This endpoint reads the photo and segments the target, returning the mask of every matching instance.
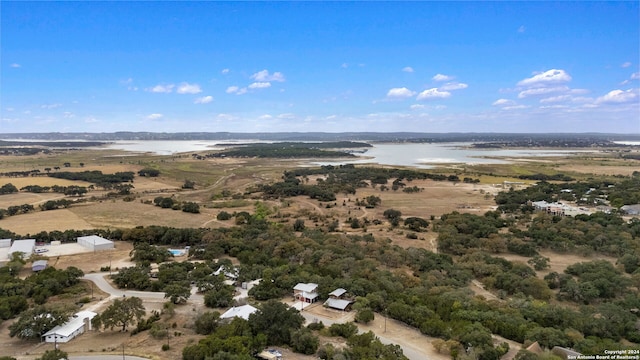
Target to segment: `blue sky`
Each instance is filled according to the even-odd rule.
[[[640,133],[640,2],[291,2],[1,2],[0,132],[224,131],[243,132],[309,131],[522,132],[595,132]]]

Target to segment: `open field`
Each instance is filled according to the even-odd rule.
[[[215,218],[222,210],[231,213],[242,211],[253,212],[258,198],[243,196],[244,191],[256,185],[280,180],[284,169],[300,166],[305,161],[252,159],[220,159],[194,160],[190,155],[172,156],[106,154],[90,150],[67,152],[46,157],[0,158],[0,172],[23,168],[42,169],[43,163],[54,164],[70,161],[73,166],[62,171],[100,170],[104,173],[139,170],[148,166],[160,170],[160,177],[135,177],[133,193],[126,202],[123,197],[101,198],[107,191],[92,191],[87,196],[88,202],[62,209],[10,216],[0,220],[0,227],[23,235],[55,230],[107,228],[111,229],[155,225],[178,227],[220,227],[233,226],[234,220],[220,221]],[[423,190],[411,194],[400,191],[381,191],[379,186],[362,188],[350,195],[338,194],[335,202],[328,203],[301,196],[265,202],[273,221],[290,225],[297,219],[305,220],[305,227],[324,226],[335,220],[340,222],[338,229],[344,233],[362,235],[369,232],[377,237],[388,238],[395,244],[404,247],[417,247],[437,251],[437,234],[431,230],[417,234],[417,239],[407,239],[407,230],[400,228],[391,229],[382,212],[390,208],[401,211],[403,217],[416,216],[429,220],[453,211],[481,214],[496,207],[492,197],[503,189],[503,182],[523,182],[515,187],[528,186],[532,181],[518,179],[518,175],[563,171],[577,178],[586,178],[592,174],[627,175],[640,168],[640,162],[617,159],[541,159],[537,158],[504,165],[454,165],[432,171],[447,174],[455,173],[461,178],[467,176],[480,179],[480,184],[455,183],[418,180],[407,182],[407,186],[416,186]],[[60,347],[67,352],[93,354],[107,353],[121,354],[123,344],[127,353],[159,359],[177,359],[183,346],[203,338],[189,329],[195,314],[202,310],[197,305],[189,304],[178,307],[171,321],[176,323],[175,335],[170,340],[172,349],[165,352],[160,349],[167,339],[154,339],[147,332],[134,337],[116,331],[92,332]],[[75,265],[87,273],[100,271],[100,267],[111,265],[113,270],[132,265],[128,256],[133,244],[117,241],[115,250],[92,252],[65,245],[44,254],[57,269]],[[0,353],[10,353],[32,359],[25,354],[40,354],[52,348],[52,344],[30,343],[8,337],[8,321],[0,324]],[[395,321],[386,320],[387,333],[419,348],[429,348],[431,359],[445,359],[443,355],[434,352],[428,340],[417,331]],[[65,198],[62,194],[47,193],[35,194],[21,193],[0,196],[0,208],[27,203],[35,206],[47,200]],[[157,196],[170,197],[179,201],[192,201],[200,204],[200,214],[185,213],[179,210],[163,209],[149,203]],[[552,271],[561,272],[571,264],[596,258],[552,253],[541,251],[542,255],[550,258],[550,268],[537,274],[541,277]],[[29,185],[90,185],[86,183],[44,177],[30,178],[1,178],[2,183],[11,182],[18,187]],[[374,209],[355,205],[356,199],[363,199],[371,195],[380,197],[382,204]],[[371,221],[383,220],[380,225],[369,224],[364,228],[352,229],[346,219],[350,217]],[[362,328],[384,333],[384,318],[378,315],[373,322]],[[337,319],[345,315],[319,306],[314,308],[320,316]],[[86,305],[102,310],[109,304],[97,302],[109,294],[96,292],[94,301]],[[481,284],[474,282],[470,289],[488,298],[495,298],[495,294],[481,288]],[[507,253],[501,256],[509,260],[526,262],[527,258]],[[161,309],[162,303],[145,302],[148,311]],[[195,189],[180,189],[185,180],[196,181]],[[286,352],[286,358],[305,360],[314,358]],[[313,184],[317,179],[311,178],[308,183]]]

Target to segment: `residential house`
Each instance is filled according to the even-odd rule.
[[[324,305],[331,308],[343,311],[348,311],[353,301],[346,299],[342,298],[348,291],[342,288],[339,288],[329,293],[329,298],[325,301]]]
[[[258,309],[252,306],[247,304],[248,305],[237,306],[239,307],[233,307],[228,310],[220,316],[220,319],[223,320],[227,319],[231,320],[236,317],[239,317],[248,320],[250,315],[258,311]]]
[[[294,287],[294,291],[293,295],[295,299],[301,301],[305,302],[310,303],[316,302],[319,296],[317,292],[318,284],[312,283],[299,283]]]

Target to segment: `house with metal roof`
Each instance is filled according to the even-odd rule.
[[[97,314],[91,311],[80,311],[72,316],[66,323],[55,327],[42,336],[45,342],[54,343],[65,343],[82,334],[87,330],[92,330],[91,321]]]
[[[293,288],[294,292],[293,295],[295,299],[301,301],[305,302],[310,303],[317,301],[318,297],[318,284],[312,283],[299,283]]]
[[[258,311],[258,309],[252,306],[247,304],[248,305],[237,306],[239,307],[233,307],[228,310],[220,316],[220,320],[228,319],[232,319],[238,317],[248,320],[250,315]]]

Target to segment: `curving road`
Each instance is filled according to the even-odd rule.
[[[101,290],[111,295],[110,297],[100,302],[113,298],[130,297],[138,297],[145,301],[158,302],[166,301],[164,292],[154,292],[130,290],[121,290],[115,288],[104,278],[110,274],[106,272],[95,273],[85,274],[84,279],[92,282]],[[193,290],[188,302],[195,302],[202,303],[204,299],[203,295],[195,293]],[[93,306],[96,307],[99,303]],[[116,272],[112,272],[114,275]]]
[[[161,302],[165,301],[165,292],[149,292],[141,291],[121,290],[113,288],[110,283],[106,281],[105,276],[109,275],[108,271],[99,273],[92,273],[84,275],[84,279],[91,281],[99,288],[103,291],[110,294],[110,297],[92,306],[92,308],[96,308],[111,299],[126,296],[136,296],[146,301],[157,302]],[[420,360],[429,359],[429,357],[422,347],[405,341],[403,339],[389,336],[389,334],[381,334],[378,332],[374,332],[383,344],[397,344],[402,348],[404,355],[411,360]],[[332,319],[318,314],[301,311],[301,315],[309,322],[321,320],[327,327],[334,323],[343,323],[346,319]],[[68,360],[115,360],[122,359],[122,356],[104,355],[102,356],[73,356]],[[203,295],[193,292],[188,302],[194,302],[203,303]],[[143,360],[145,359],[127,356],[124,360]],[[429,344],[425,340],[424,349]],[[243,296],[245,294],[241,294],[237,297]]]

